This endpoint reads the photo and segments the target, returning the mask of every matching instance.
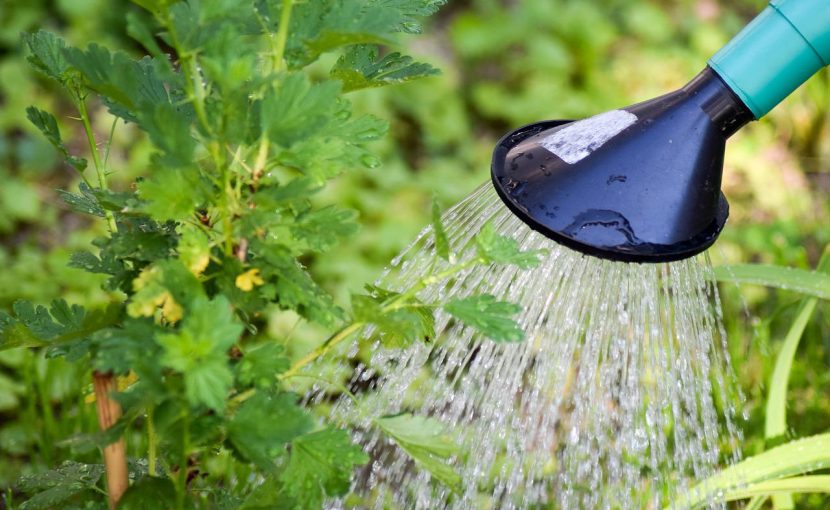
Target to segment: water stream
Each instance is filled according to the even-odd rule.
[[[357,424],[359,440],[374,460],[355,474],[356,491],[373,502],[373,508],[437,509],[520,508],[600,509],[669,508],[676,494],[713,472],[720,462],[738,459],[741,438],[735,410],[740,398],[729,364],[717,290],[706,256],[666,264],[628,264],[587,257],[563,247],[529,229],[505,208],[488,183],[444,215],[446,228],[454,247],[466,246],[486,221],[492,220],[500,233],[515,237],[523,249],[548,249],[543,262],[531,271],[509,266],[475,267],[450,280],[427,288],[419,296],[426,301],[485,292],[524,306],[518,318],[527,338],[520,344],[497,344],[439,312],[436,318],[437,341],[401,349],[373,348],[370,363],[359,365],[350,384],[364,390],[359,410],[350,398],[341,397],[332,409],[333,418]],[[450,460],[463,481],[461,492],[455,493],[436,481],[371,424],[371,416],[409,412],[441,420],[465,453]],[[422,278],[434,257],[432,232],[428,227],[394,263],[378,284],[386,288],[403,289]],[[474,256],[472,246],[460,257]]]

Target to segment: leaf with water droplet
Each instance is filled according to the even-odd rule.
[[[743,493],[756,484],[761,484],[806,472],[830,467],[830,434],[826,433],[790,442],[736,463],[701,481],[682,497],[675,500],[672,507],[693,508],[703,507],[715,494],[721,493],[723,499],[730,500],[740,497],[748,497]]]
[[[284,452],[285,444],[301,434],[309,431],[313,426],[311,416],[298,406],[296,396],[286,393],[273,395],[263,389],[242,404],[228,424],[228,437],[237,452],[263,469],[269,470],[275,467],[274,459]]]
[[[719,266],[714,268],[715,277],[718,281],[723,282],[743,283],[768,286],[798,292],[807,296],[811,296],[823,299],[830,299],[830,275],[796,268],[761,264],[740,264],[736,265]]]
[[[521,307],[515,304],[497,300],[493,295],[485,294],[452,300],[443,305],[443,309],[467,325],[474,328],[496,342],[521,342],[524,338],[524,333],[517,322],[511,317],[521,311]]]
[[[475,238],[476,242],[478,255],[487,263],[506,264],[511,264],[523,269],[535,267],[540,263],[544,250],[520,250],[517,241],[511,237],[499,234],[490,220],[481,229]]]
[[[79,502],[95,499],[95,494],[93,490],[104,473],[104,466],[99,464],[84,464],[72,461],[66,461],[56,469],[34,475],[23,476],[17,482],[17,488],[31,497],[19,507],[23,510],[45,510],[64,507],[69,498]]]
[[[300,436],[292,441],[290,459],[280,477],[287,493],[302,503],[301,508],[320,508],[326,498],[339,496],[348,492],[353,468],[370,460],[360,447],[354,444],[345,430],[328,428]]]
[[[374,169],[380,166],[380,160],[376,156],[367,153],[361,156],[361,163],[367,168]]]
[[[90,188],[84,182],[79,185],[81,193],[77,194],[62,190],[57,190],[57,192],[65,203],[75,212],[101,217],[105,217],[105,212]]]
[[[416,341],[428,341],[434,337],[434,319],[431,308],[425,307],[421,301],[414,297],[407,300],[390,309],[384,306],[389,300],[400,295],[371,285],[366,287],[371,292],[367,295],[352,295],[352,302],[353,314],[356,321],[372,324],[377,327],[380,341],[387,347],[405,347]]]
[[[428,471],[431,475],[456,492],[460,491],[462,478],[447,461],[454,455],[458,454],[460,450],[459,446],[446,431],[446,427],[438,419],[405,413],[400,415],[383,417],[375,419],[375,424],[386,434],[390,437],[422,468]]]

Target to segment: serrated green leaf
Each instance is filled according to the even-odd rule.
[[[265,478],[263,482],[252,490],[246,497],[239,508],[239,510],[291,510],[295,508],[294,502],[283,491],[283,486],[276,476],[272,475]]]
[[[22,503],[18,508],[21,510],[53,510],[57,508],[82,508],[86,506],[85,503],[89,503],[101,499],[100,494],[95,492],[90,488],[84,487],[75,487],[68,485],[62,485],[49,489],[45,490],[34,495]]]
[[[224,409],[228,393],[233,383],[233,375],[225,359],[215,356],[203,356],[200,363],[188,366],[188,370],[184,372],[185,394],[191,405],[196,406],[202,405],[219,412]]]
[[[277,88],[262,99],[261,110],[262,132],[271,140],[285,147],[289,147],[299,141],[311,137],[324,128],[333,118],[334,113],[338,110],[337,106],[340,84],[335,81],[329,81],[311,84],[305,74],[295,73],[284,78]]]
[[[319,252],[326,251],[335,245],[342,239],[356,233],[359,227],[356,221],[357,213],[352,210],[342,209],[332,206],[319,209],[313,209],[299,215],[291,226],[291,230],[295,237],[307,243],[310,249]]]
[[[197,170],[193,168],[182,168],[175,170],[169,170],[165,172],[157,173],[150,178],[142,181],[138,185],[139,195],[144,202],[140,208],[155,219],[160,221],[173,220],[183,220],[191,218],[195,215],[197,208],[205,201],[207,196]]]
[[[168,478],[145,476],[132,484],[122,496],[118,503],[118,510],[172,510],[175,506],[176,499],[175,488],[171,480]]]
[[[69,448],[75,453],[85,453],[105,447],[119,440],[123,435],[126,429],[136,417],[136,411],[127,416],[123,416],[115,423],[105,430],[99,430],[95,432],[76,434],[69,437],[58,442],[56,445],[62,448]]]
[[[352,443],[348,433],[344,430],[329,428],[301,436],[291,442],[291,455],[288,463],[280,478],[285,486],[286,492],[297,500],[298,504],[297,508],[310,509],[319,508],[326,498],[343,495],[348,492],[353,468],[368,461],[368,457],[359,446]]]
[[[442,307],[446,311],[467,325],[474,328],[495,342],[518,342],[524,340],[524,333],[517,322],[512,319],[514,315],[521,311],[521,307],[515,304],[498,300],[492,295],[486,294],[451,300]]]
[[[528,269],[536,266],[540,263],[543,250],[533,250],[521,251],[516,240],[510,237],[497,233],[492,222],[487,222],[475,237],[478,253],[487,263],[506,264],[514,265],[522,269]]]
[[[177,238],[175,226],[172,222],[156,222],[145,216],[119,217],[119,230],[111,234],[109,239],[96,241],[96,245],[102,248],[101,253],[102,259],[128,260],[135,261],[150,262],[171,257],[174,253]]]
[[[157,164],[162,163],[166,166],[181,169],[176,174],[187,172],[186,177],[192,183],[198,183],[198,176],[192,168],[193,158],[196,143],[191,134],[192,119],[178,107],[168,103],[161,103],[143,107],[139,112],[139,123],[148,133],[156,148],[162,150],[162,155],[154,162]],[[182,189],[178,191],[186,191]]]
[[[299,263],[285,250],[279,247],[263,246],[254,247],[256,251],[267,263],[262,265],[262,278],[266,281],[266,285],[260,287],[265,294],[274,299],[284,308],[295,310],[301,315],[315,322],[325,325],[333,325],[344,317],[343,311],[335,305],[330,295],[321,288],[316,283]]]
[[[55,117],[50,113],[31,106],[26,109],[28,120],[39,129],[47,139],[62,155],[67,163],[81,173],[87,166],[87,162],[85,159],[76,157],[70,154],[63,142],[60,133]]]
[[[296,69],[307,65],[315,60],[322,54],[344,46],[359,44],[388,44],[396,32],[418,33],[422,29],[418,19],[433,13],[444,1],[428,0],[367,0],[355,1],[333,0],[316,0],[312,2],[305,2],[295,5],[292,15],[286,57],[290,67]],[[274,26],[278,22],[282,2],[272,0],[265,3],[268,17]]]
[[[156,105],[169,103],[168,93],[164,83],[159,77],[152,59],[146,58],[135,60],[121,52],[111,52],[106,48],[93,43],[85,50],[69,47],[64,50],[66,61],[79,71],[86,86],[97,93],[105,97],[111,112],[125,120],[143,125],[139,120],[145,110],[152,111]]]
[[[386,347],[405,347],[417,341],[430,341],[434,336],[434,319],[431,309],[423,306],[421,302],[414,298],[391,309],[386,309],[383,304],[395,293],[384,292],[367,295],[352,295],[352,302],[353,315],[356,322],[361,322],[376,325],[378,337]]]
[[[396,52],[388,54],[379,59],[379,51],[376,45],[356,45],[351,48],[343,55],[339,59],[331,71],[331,77],[342,81],[344,93],[365,88],[370,88],[405,82],[424,77],[439,74],[438,70],[425,63],[415,62],[411,57],[402,55]]]
[[[64,461],[58,468],[38,474],[23,476],[17,482],[18,488],[26,493],[30,494],[34,492],[56,487],[65,484],[78,483],[88,487],[94,486],[104,473],[104,466],[99,464],[84,464],[72,461]]]
[[[105,212],[99,203],[92,189],[83,182],[79,184],[80,194],[76,194],[63,190],[57,190],[57,192],[64,202],[75,212],[101,217],[105,217]]]
[[[163,365],[178,371],[184,375],[186,395],[192,405],[204,405],[217,411],[224,408],[226,396],[233,382],[233,376],[227,361],[227,351],[238,339],[244,328],[235,317],[230,304],[225,297],[220,295],[210,301],[202,296],[191,301],[187,309],[187,313],[179,330],[174,333],[160,334],[155,337],[165,352],[160,360]]]
[[[70,67],[65,57],[65,53],[66,45],[63,39],[47,31],[41,30],[37,32],[23,35],[23,40],[30,49],[31,54],[27,59],[35,68],[52,78],[61,83],[65,83],[67,78],[66,74]]]
[[[271,209],[286,208],[298,209],[307,206],[309,198],[324,188],[319,182],[307,177],[299,177],[291,180],[284,184],[267,186],[259,190],[254,194],[253,198],[257,206]]]
[[[96,332],[112,325],[120,318],[121,310],[119,306],[113,305],[105,309],[88,312],[79,305],[68,305],[62,298],[53,301],[49,309],[43,306],[36,306],[26,301],[18,301],[13,304],[13,315],[0,312],[0,349],[23,347],[55,346],[84,340]]]
[[[432,229],[436,253],[439,257],[445,260],[449,260],[450,256],[450,249],[449,240],[445,231],[441,217],[441,211],[436,200],[433,198],[432,209]]]
[[[133,371],[141,378],[142,382],[148,382],[156,376],[161,376],[161,368],[158,361],[162,354],[160,346],[152,340],[161,328],[153,323],[152,319],[133,319],[127,318],[117,327],[110,327],[97,332],[94,337],[96,348],[93,365],[97,370],[105,373],[110,372],[121,375]]]
[[[102,260],[91,253],[86,251],[80,251],[72,254],[68,265],[70,267],[81,269],[91,273],[114,275],[122,270],[122,265],[113,259],[108,259]]]
[[[250,385],[260,388],[272,388],[278,383],[277,376],[290,368],[290,361],[287,357],[284,349],[281,345],[273,343],[267,343],[246,351],[245,355],[236,367],[237,379],[244,385]]]
[[[46,510],[63,507],[65,502],[94,488],[105,472],[103,465],[95,464],[84,464],[71,461],[66,461],[57,468],[40,474],[24,476],[17,481],[17,489],[32,496],[19,507],[23,510]],[[92,496],[91,492],[87,496]]]
[[[296,396],[286,393],[272,395],[264,391],[260,391],[251,398],[243,403],[230,421],[228,427],[229,439],[240,454],[263,469],[270,470],[275,467],[274,459],[284,453],[286,443],[312,429],[314,423],[309,414],[297,404]]]
[[[421,468],[427,470],[437,479],[447,486],[455,491],[459,491],[461,487],[461,477],[448,462],[451,456],[459,454],[459,447],[447,433],[444,425],[434,418],[413,415],[407,413],[394,416],[389,416],[375,419],[376,425],[407,453]]]
[[[106,210],[117,212],[127,212],[131,209],[134,209],[137,204],[137,199],[135,193],[131,192],[114,192],[110,190],[103,190],[99,188],[95,188],[90,191],[96,198],[101,206]]]

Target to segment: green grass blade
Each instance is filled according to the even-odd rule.
[[[811,318],[818,302],[817,298],[810,298],[803,301],[799,308],[798,313],[787,334],[776,361],[770,383],[765,416],[765,439],[771,439],[785,434],[787,429],[786,416],[786,406],[789,377],[797,348],[806,326]],[[772,496],[773,507],[777,510],[792,510],[795,506],[791,495],[787,493],[777,493]]]
[[[806,300],[800,305],[798,313],[787,334],[779,352],[770,381],[770,386],[765,415],[765,438],[770,439],[785,434],[787,429],[786,418],[786,400],[789,377],[798,345],[801,337],[816,307],[818,301],[815,297]]]
[[[790,327],[776,360],[772,376],[770,381],[765,414],[765,439],[772,439],[785,434],[787,429],[786,408],[789,378],[794,360],[801,337],[814,312],[818,302],[817,298],[803,299],[795,320]],[[773,507],[777,510],[790,510],[794,508],[794,502],[791,496],[785,493],[776,493],[773,497]],[[818,263],[817,274],[826,274],[830,266],[830,257],[826,251]]]
[[[732,493],[745,490],[751,485],[783,478],[830,467],[830,432],[793,441],[744,460],[727,468],[704,480],[694,487],[686,494],[673,503],[677,507],[698,507],[707,504],[710,499],[718,499],[729,498]]]
[[[760,510],[764,504],[769,498],[766,496],[755,496],[745,506],[744,510]]]
[[[755,484],[751,484],[744,488],[731,491],[726,495],[726,500],[731,501],[745,499],[753,497],[761,497],[771,495],[780,495],[794,493],[830,493],[830,475],[810,475],[806,476],[800,476],[762,482]]]
[[[715,277],[718,281],[725,282],[753,284],[777,288],[796,292],[821,299],[830,299],[830,275],[823,274],[813,271],[772,265],[752,264],[740,264],[736,265],[719,266],[714,268]]]

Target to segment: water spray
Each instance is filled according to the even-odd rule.
[[[712,59],[688,85],[661,97],[579,121],[545,121],[519,128],[500,139],[493,156],[491,181],[444,215],[445,230],[459,249],[458,258],[475,257],[474,237],[485,223],[514,238],[522,249],[546,249],[548,254],[537,268],[473,267],[421,290],[422,302],[485,293],[523,305],[518,320],[527,337],[521,344],[496,344],[441,311],[436,312],[436,342],[400,348],[374,346],[369,363],[359,365],[351,382],[356,389],[370,381],[375,392],[358,406],[351,398],[340,398],[331,413],[358,426],[358,439],[375,460],[355,475],[356,490],[374,502],[374,508],[565,508],[671,508],[678,494],[715,471],[727,449],[733,461],[740,456],[740,405],[721,320],[718,294],[708,259],[699,254],[715,242],[728,217],[728,205],[720,189],[726,139],[749,122],[764,115],[830,60],[830,3],[826,0],[776,0]],[[381,433],[369,417],[408,412],[439,421],[464,453],[446,459],[463,483],[454,489],[419,466]],[[428,274],[440,274],[433,233],[427,227],[377,284],[391,290],[404,290]],[[724,507],[713,493],[703,498],[710,507]]]

